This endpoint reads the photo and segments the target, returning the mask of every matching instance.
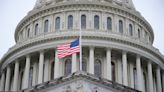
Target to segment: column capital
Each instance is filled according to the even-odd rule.
[[[151,60],[147,60],[149,61],[147,62],[152,64],[152,61]]]
[[[15,58],[15,62],[19,62],[19,61],[18,57],[16,60]]]
[[[89,49],[95,49],[95,47],[93,46],[89,46]]]
[[[157,65],[156,68],[156,70],[160,70],[161,69],[159,65]]]
[[[110,47],[106,47],[107,52],[109,49],[111,52],[112,48]]]
[[[39,53],[44,53],[44,50],[40,50]]]
[[[123,50],[122,52],[123,54],[127,54],[127,51]]]
[[[27,54],[26,57],[29,58],[30,56],[30,54]]]

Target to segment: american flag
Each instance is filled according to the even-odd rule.
[[[63,58],[72,54],[80,52],[79,39],[76,39],[76,40],[69,43],[62,44],[57,46],[58,56],[58,58]]]

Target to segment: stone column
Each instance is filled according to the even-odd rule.
[[[18,88],[17,90],[18,86],[18,82],[19,70],[19,62],[17,60],[15,63],[14,76],[13,89],[13,91],[18,91]]]
[[[134,88],[134,67],[132,63],[130,63],[130,87],[133,88]]]
[[[164,72],[162,70],[162,86],[163,92],[164,92]]]
[[[118,72],[117,70],[118,77],[117,82],[121,84],[122,84],[122,78],[123,77],[122,73],[123,75],[122,70],[123,72],[122,68],[122,64],[120,59],[118,59],[117,62],[117,66]]]
[[[1,86],[0,91],[4,91],[5,79],[5,72],[3,72],[1,76]]]
[[[107,70],[106,71],[106,79],[111,80],[112,80],[112,76],[110,75],[112,75],[112,71],[110,70],[112,70],[111,63],[111,49],[109,48],[107,48],[106,57],[106,62],[107,60],[106,66]]]
[[[10,66],[8,66],[7,69],[6,78],[5,87],[5,91],[9,91],[10,86],[10,82],[11,70]]]
[[[55,54],[55,60],[54,65],[55,63],[54,67],[54,71],[55,71],[54,75],[54,79],[59,77],[60,76],[59,73],[59,64],[60,66],[59,62],[58,53],[56,49]]]
[[[128,82],[127,79],[128,81],[127,76],[127,53],[125,51],[122,53],[122,57],[123,67],[123,85],[128,86]]]
[[[142,76],[141,67],[141,63],[140,56],[138,54],[136,58],[136,62],[137,76],[138,86],[138,90],[143,91],[142,86],[143,86],[142,83],[143,83],[142,80]]]
[[[89,50],[89,73],[94,74],[94,47],[90,47]]]
[[[35,62],[33,66],[33,77],[32,86],[36,85],[37,83],[37,62]]]
[[[44,82],[48,81],[49,79],[49,61],[50,63],[49,59],[45,59],[45,63],[44,72]]]
[[[23,83],[23,89],[28,88],[29,77],[30,65],[30,56],[28,55],[27,54],[26,59],[25,69],[24,76],[24,83],[23,81],[24,85]]]
[[[150,61],[148,63],[148,88],[149,86],[148,90],[149,88],[148,92],[153,92],[153,80],[152,69],[152,65]]]
[[[39,69],[38,80],[38,84],[42,83],[43,81],[43,69],[44,57],[44,51],[40,51],[39,64]]]
[[[157,84],[157,92],[162,92],[161,82],[161,78],[160,67],[158,65],[156,71]]]
[[[77,54],[76,53],[72,55],[72,73],[76,72],[77,70]]]

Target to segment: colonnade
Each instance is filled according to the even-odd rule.
[[[117,64],[117,69],[115,70],[117,77],[115,81],[126,86],[128,86],[144,92],[147,89],[142,87],[144,87],[143,81],[144,81],[143,75],[142,60],[142,56],[136,54],[134,57],[135,57],[135,64],[132,64],[128,58],[130,57],[128,56],[131,52],[121,51],[121,59],[119,63],[119,59],[116,64]],[[43,83],[43,82],[48,81],[50,80],[48,72],[49,72],[49,60],[45,60],[45,51],[43,50],[39,52],[39,58],[38,63],[32,61],[31,56],[30,54],[26,55],[25,58],[25,62],[23,62],[25,65],[22,79],[22,87],[21,89],[25,89],[29,87],[30,68],[33,62],[33,70],[32,82],[32,86]],[[20,72],[21,62],[17,58],[13,64],[12,62],[13,66],[10,64],[1,72],[0,91],[16,91],[21,90],[19,89],[18,88],[18,80],[20,80],[19,74]],[[164,87],[164,73],[159,66],[154,64],[151,60],[149,60],[143,64],[146,64],[147,78],[148,81],[147,86],[148,84],[147,92],[162,92],[162,88]],[[105,51],[104,67],[106,68],[103,70],[104,74],[102,74],[102,77],[108,79],[108,80],[112,80],[113,74],[112,69],[112,65],[113,57],[112,55],[113,49],[110,48],[106,48]],[[89,47],[88,53],[88,68],[87,72],[91,74],[95,74],[94,67],[95,57],[95,48],[93,47]],[[54,68],[53,79],[63,76],[60,72],[61,70],[60,60],[57,56],[57,52],[55,49],[55,53]],[[79,70],[77,54],[73,54],[72,56],[72,60],[71,73],[75,72]],[[137,88],[135,88],[135,84],[134,81],[136,77],[137,81]],[[134,75],[134,67],[136,67],[136,74],[137,76]],[[154,86],[154,77],[156,81],[156,84],[155,82],[156,88]],[[38,76],[36,76],[37,71],[38,72]],[[12,78],[13,80],[13,85],[12,82]],[[153,90],[158,89],[155,91]],[[14,71],[14,73],[11,72]]]

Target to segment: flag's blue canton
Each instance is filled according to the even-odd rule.
[[[70,48],[75,47],[79,45],[79,39],[76,40],[72,42],[71,41]]]

